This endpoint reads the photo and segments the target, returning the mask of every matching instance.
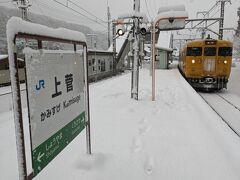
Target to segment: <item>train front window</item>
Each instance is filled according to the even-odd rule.
[[[204,50],[204,56],[216,56],[216,48],[214,47],[205,47]]]
[[[187,50],[187,56],[201,56],[202,54],[202,48],[200,47],[188,47]]]
[[[221,56],[232,56],[232,47],[219,47],[218,55]]]

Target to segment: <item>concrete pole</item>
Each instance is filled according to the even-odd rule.
[[[219,39],[222,40],[223,38],[223,31],[224,19],[224,15],[225,1],[221,1],[220,4],[221,2],[220,16],[222,18],[219,22]]]
[[[138,32],[139,28],[139,20],[140,19],[136,18],[134,20],[134,26],[133,30],[134,38],[133,49],[134,53],[133,68],[133,80],[132,93],[132,97],[136,100],[138,100],[138,88],[139,72],[139,44],[140,46],[139,41],[139,36]]]
[[[138,100],[138,94],[139,76],[139,44],[140,46],[139,39],[139,18],[134,18],[133,21],[133,40],[133,53],[134,53],[133,57],[133,61],[132,78],[132,82],[131,97],[135,99],[136,100]],[[140,0],[134,0],[134,4],[133,8],[134,12],[140,12]]]
[[[27,13],[27,5],[26,0],[21,0],[21,6],[19,8],[21,9],[22,17],[23,20],[28,20]]]

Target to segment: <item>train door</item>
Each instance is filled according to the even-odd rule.
[[[205,46],[204,49],[203,64],[203,68],[204,76],[214,76],[216,73],[216,49],[215,45],[214,47]]]

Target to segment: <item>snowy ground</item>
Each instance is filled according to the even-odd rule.
[[[227,90],[225,89],[217,93],[216,92],[212,93],[201,93],[201,97],[202,95],[207,101],[217,112],[229,125],[240,136],[240,85],[240,62],[235,62],[236,67],[232,67],[231,74],[228,85],[228,89]]]
[[[232,94],[237,95],[240,97],[240,62],[235,62],[236,66],[237,67],[232,67],[231,72],[231,73],[228,85],[228,93]]]
[[[139,101],[130,99],[130,73],[128,74],[92,84],[90,87],[90,100],[91,116],[92,144],[93,156],[86,155],[85,132],[81,134],[61,153],[34,179],[39,180],[64,180],[68,179],[95,180],[154,180],[158,179],[169,180],[175,179],[180,180],[240,180],[240,139],[231,130],[209,107],[189,85],[185,81],[181,76],[177,69],[167,70],[158,70],[156,74],[157,88],[156,102],[151,102],[151,80],[148,70],[142,69],[140,73],[140,88]],[[15,140],[13,118],[11,112],[5,112],[0,114],[0,134],[1,138],[0,149],[0,179],[16,180],[18,176],[17,171],[17,164]]]

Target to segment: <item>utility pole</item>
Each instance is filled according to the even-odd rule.
[[[29,6],[28,2],[25,1],[27,0],[21,0],[20,4],[18,8],[21,10],[22,18],[24,20],[28,20],[27,11],[27,10]]]
[[[113,47],[113,75],[116,75],[116,36],[115,38],[116,34],[115,35],[116,31],[116,27],[115,23],[112,23],[112,31],[113,35],[112,33],[113,37],[113,43],[112,41]]]
[[[220,14],[220,18],[223,18],[221,21],[220,19],[219,26],[219,39],[222,40],[223,38],[223,29],[224,21],[224,13],[225,1],[221,1],[220,4],[221,2]]]
[[[239,37],[240,35],[240,8],[239,6],[237,13],[238,17],[239,17],[237,30],[236,31],[236,36]]]
[[[220,3],[221,4],[220,11],[220,18],[222,18],[219,22],[219,39],[222,40],[223,38],[223,32],[224,20],[224,16],[225,4],[226,2],[230,2],[231,4],[231,1],[229,0],[220,0],[216,3]]]
[[[107,12],[108,26],[108,49],[110,46],[110,29],[111,27],[110,28],[111,22],[110,18],[111,20],[110,8],[108,4],[108,0],[107,3]]]
[[[139,76],[139,47],[140,43],[139,38],[139,18],[137,17],[136,16],[133,20],[133,59],[132,77],[132,81],[131,98],[133,98],[136,100],[138,100],[138,94]],[[140,12],[140,0],[134,0],[134,3],[133,8],[134,12]]]

